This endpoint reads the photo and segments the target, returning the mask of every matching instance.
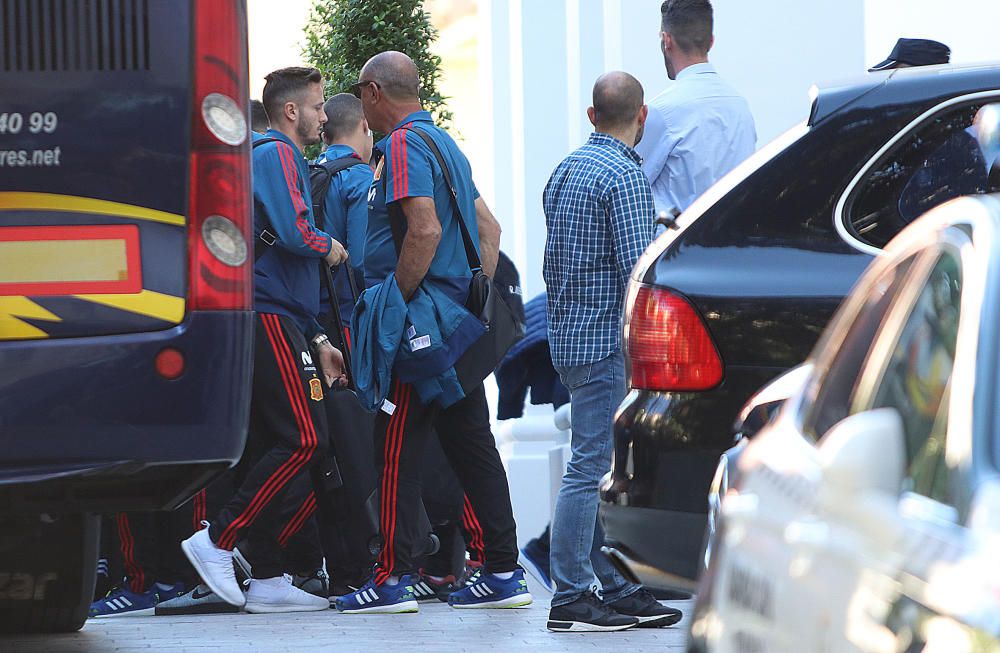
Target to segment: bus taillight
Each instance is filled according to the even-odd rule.
[[[190,310],[249,310],[252,305],[252,259],[248,250],[252,237],[248,128],[245,116],[248,106],[247,73],[246,9],[244,0],[194,0],[194,71],[191,120],[192,132],[190,162],[188,250],[190,263],[188,306]]]

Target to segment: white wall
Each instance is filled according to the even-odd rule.
[[[659,0],[480,0],[481,86],[486,96],[483,126],[493,132],[488,144],[469,152],[474,170],[491,175],[491,179],[478,184],[504,226],[503,246],[521,270],[526,299],[544,290],[541,274],[545,232],[540,195],[553,168],[569,151],[583,143],[592,129],[585,114],[594,80],[604,72],[620,68],[638,77],[649,100],[669,85],[659,48]],[[721,73],[747,97],[756,118],[760,145],[764,145],[787,128],[807,117],[809,106],[807,91],[814,82],[859,74],[865,68],[864,0],[756,0],[716,0],[716,45],[710,57]]]
[[[995,0],[949,0],[945,3],[938,0],[867,0],[865,9],[867,64],[872,65],[886,58],[898,37],[929,38],[943,42],[952,49],[952,62],[959,63],[1000,60],[1000,41],[997,36],[1000,25],[1000,3]]]

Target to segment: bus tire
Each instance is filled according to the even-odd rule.
[[[57,516],[43,515],[30,519],[0,520],[6,532],[0,535],[0,633],[52,633],[77,631],[82,627],[87,617],[95,586],[99,533],[99,518],[91,514],[68,514]]]

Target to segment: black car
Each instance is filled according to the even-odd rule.
[[[806,358],[824,327],[869,262],[896,233],[928,209],[958,196],[1000,190],[995,154],[976,140],[974,122],[981,107],[1000,100],[1000,65],[917,67],[869,75],[856,82],[817,90],[809,119],[758,152],[702,196],[650,246],[633,272],[626,300],[623,334],[631,390],[615,420],[615,454],[612,472],[603,484],[601,514],[611,557],[625,573],[653,587],[693,588],[698,572],[707,508],[706,496],[721,453],[732,445],[732,426],[743,404],[758,388]]]

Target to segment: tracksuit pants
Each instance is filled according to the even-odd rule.
[[[179,542],[202,528],[201,522],[217,509],[232,495],[232,472],[227,472],[207,487],[201,490],[188,502],[171,512],[118,512],[114,518],[126,581],[131,592],[142,593],[151,588],[155,582],[170,584],[182,582],[187,586],[193,586],[197,581],[197,575],[182,553]]]
[[[287,523],[287,513],[283,508],[285,495],[292,481],[304,474],[309,474],[321,512],[329,490],[340,485],[339,471],[329,453],[326,415],[323,402],[325,389],[318,366],[304,336],[289,317],[259,312],[256,317],[255,353],[250,425],[250,444],[257,451],[234,497],[222,509],[211,523],[209,536],[218,547],[231,550],[253,525],[255,532],[255,557],[264,563],[254,564],[254,576],[260,578],[280,576],[282,569],[279,540]]]
[[[381,584],[390,576],[417,572],[414,546],[420,536],[419,519],[422,498],[421,481],[425,449],[436,431],[446,458],[457,476],[467,497],[463,507],[472,528],[478,533],[476,545],[482,548],[485,570],[500,573],[515,570],[517,562],[516,533],[506,475],[490,429],[487,402],[482,384],[462,400],[445,409],[422,404],[412,386],[394,380],[387,404],[377,413],[375,428],[375,452],[380,484],[380,529],[383,542],[375,576],[376,583]]]

